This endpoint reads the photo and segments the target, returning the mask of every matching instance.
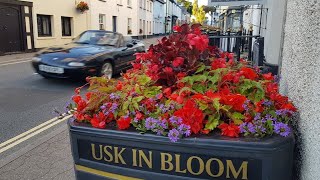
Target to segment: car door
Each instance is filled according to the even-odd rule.
[[[132,47],[128,47],[127,45],[129,42],[123,39],[123,40],[120,44],[119,50],[120,50],[119,54],[120,56],[118,60],[118,66],[119,70],[123,70],[128,68],[131,67],[131,63],[135,60],[135,56],[133,55],[137,52],[137,48],[134,44]]]

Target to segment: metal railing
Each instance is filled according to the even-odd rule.
[[[253,55],[252,57],[253,51],[253,42],[261,36],[253,35],[252,36],[252,31],[249,31],[248,34],[244,33],[241,31],[234,33],[227,31],[227,33],[221,33],[220,31],[216,31],[214,32],[209,32],[207,33],[209,37],[209,44],[212,46],[216,46],[222,50],[227,52],[234,53],[238,61],[239,61],[242,56],[242,55],[247,57],[245,58],[249,61],[253,61]]]

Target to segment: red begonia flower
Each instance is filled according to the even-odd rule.
[[[180,57],[176,57],[173,61],[172,64],[174,67],[178,67],[182,65],[184,61],[184,58]]]
[[[226,123],[223,123],[217,127],[220,129],[221,129],[222,133],[221,134],[225,136],[232,137],[239,137],[240,130],[239,126],[237,126],[232,123],[230,125]]]
[[[257,74],[253,69],[245,67],[242,67],[240,70],[241,74],[246,78],[251,80],[255,80],[258,76]]]
[[[131,119],[130,117],[121,117],[118,121],[117,119],[117,124],[119,129],[122,130],[128,129],[130,127]]]

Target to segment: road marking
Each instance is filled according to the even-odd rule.
[[[0,61],[1,65],[2,64],[13,62],[19,62],[21,60],[32,60],[32,58],[24,58],[22,59],[17,59],[5,61]]]
[[[9,63],[4,64],[0,64],[0,67],[9,65],[22,63],[29,62],[33,60],[27,60],[25,61],[21,61]]]
[[[70,118],[73,115],[69,115],[61,119],[58,118],[54,118],[33,128],[23,133],[0,144],[0,154],[5,151],[21,143],[50,128]],[[1,148],[2,147],[4,148]]]

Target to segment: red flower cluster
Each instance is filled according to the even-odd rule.
[[[247,99],[246,97],[240,94],[230,94],[222,96],[221,100],[219,101],[222,103],[226,105],[230,105],[234,110],[240,112],[244,111],[243,105],[244,103]]]
[[[221,134],[225,136],[234,137],[239,137],[240,130],[239,126],[237,126],[232,123],[230,124],[224,123],[220,125],[219,128],[219,130],[220,128],[222,132]]]
[[[190,126],[191,127],[191,131],[195,134],[198,134],[203,127],[203,123],[204,115],[201,110],[197,108],[196,103],[192,100],[188,100],[184,105],[182,109],[177,110],[174,114],[175,116],[180,117],[183,119],[183,123]]]
[[[130,127],[131,119],[130,117],[121,117],[118,121],[117,119],[117,124],[119,129],[122,130],[128,129]]]
[[[252,68],[245,61],[235,62],[232,53],[220,52],[217,48],[208,46],[208,37],[201,34],[199,25],[188,26],[183,25],[174,27],[176,33],[161,39],[157,45],[151,45],[147,53],[137,53],[135,62],[132,69],[123,74],[123,80],[106,79],[94,77],[87,79],[90,89],[83,99],[79,94],[81,88],[77,88],[73,100],[76,105],[74,116],[79,122],[86,122],[97,128],[105,128],[111,121],[115,122],[120,130],[128,129],[131,125],[141,132],[155,132],[159,134],[171,136],[171,140],[179,137],[173,137],[175,131],[179,131],[180,136],[200,133],[207,134],[217,128],[221,130],[223,136],[239,137],[240,131],[245,135],[259,136],[272,135],[274,131],[273,124],[288,123],[288,118],[296,109],[286,96],[279,94],[279,88],[272,74],[261,74],[258,68]],[[265,124],[261,119],[267,119]]]

